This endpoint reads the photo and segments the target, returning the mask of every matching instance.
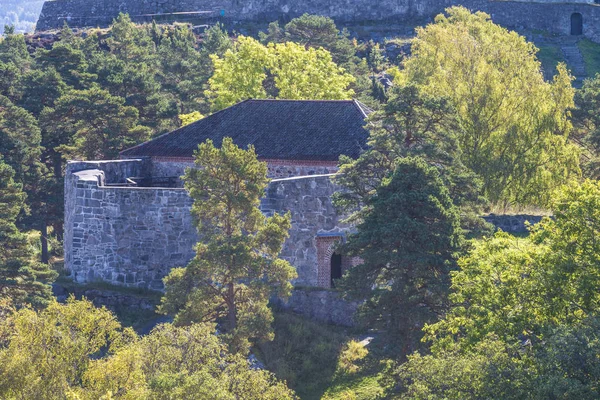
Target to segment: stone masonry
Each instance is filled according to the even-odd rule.
[[[82,283],[100,280],[115,284],[160,290],[163,286],[162,279],[172,268],[186,265],[194,256],[193,246],[198,240],[190,211],[192,201],[184,188],[151,188],[119,186],[129,176],[141,177],[153,170],[146,160],[122,160],[107,162],[69,162],[65,182],[65,266],[75,281]],[[329,174],[273,180],[260,207],[265,214],[292,212],[292,228],[281,255],[295,266],[299,276],[294,284],[304,286],[329,286],[318,282],[317,239],[320,235],[343,237],[350,227],[342,223],[331,202],[331,196],[337,189]]]
[[[473,11],[483,11],[491,15],[493,21],[511,29],[545,30],[551,33],[567,35],[571,34],[571,16],[576,13],[581,14],[583,22],[582,35],[600,43],[600,7],[592,0],[576,0],[567,2],[563,0],[512,1],[492,0],[379,0],[375,2],[364,0],[251,0],[247,1],[229,0],[179,0],[173,1],[153,0],[52,0],[45,2],[36,29],[40,31],[61,28],[65,21],[72,27],[85,27],[108,26],[120,12],[129,13],[135,22],[148,22],[168,15],[172,18],[187,21],[192,17],[199,22],[212,23],[219,21],[233,24],[246,21],[266,24],[277,20],[286,21],[305,13],[329,16],[338,22],[365,26],[369,25],[403,23],[423,23],[432,21],[435,15],[442,13],[449,6],[462,5]]]
[[[192,200],[183,188],[128,187],[124,185],[128,177],[146,177],[156,170],[151,160],[138,159],[95,162],[70,162],[67,167],[65,182],[65,266],[75,281],[83,283],[101,280],[115,284],[159,290],[163,288],[162,280],[172,268],[186,265],[194,256],[193,246],[198,240],[190,211]],[[344,241],[352,227],[342,222],[343,217],[338,215],[330,198],[339,189],[332,181],[331,174],[272,179],[260,209],[267,215],[292,212],[292,229],[280,255],[296,268],[298,273],[297,286],[329,288],[331,281],[331,258],[338,244]],[[535,216],[517,216],[491,215],[484,218],[506,232],[526,232],[526,221],[537,223],[542,218]],[[342,257],[342,273],[360,261]],[[173,172],[182,165],[175,165]]]

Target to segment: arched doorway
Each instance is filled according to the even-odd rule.
[[[582,35],[583,33],[583,19],[581,14],[579,13],[573,13],[571,16],[571,35]]]
[[[333,253],[331,257],[331,288],[335,287],[335,280],[340,279],[342,276],[342,255],[337,253]]]

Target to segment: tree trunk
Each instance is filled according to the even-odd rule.
[[[236,329],[237,325],[237,313],[235,299],[235,292],[233,283],[228,283],[228,296],[229,300],[228,307],[229,308],[228,313],[228,319],[229,331],[232,332]]]
[[[53,169],[54,175],[56,179],[60,179],[62,176],[62,157],[59,153],[55,153],[52,158],[53,158]]]
[[[47,264],[49,263],[48,243],[47,238],[47,225],[45,220],[44,220],[42,221],[41,222],[40,228],[41,236],[40,234],[41,246],[41,262]]]

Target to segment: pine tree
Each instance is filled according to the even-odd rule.
[[[22,306],[26,304],[30,304],[36,307],[41,307],[47,304],[52,295],[50,284],[56,276],[55,272],[49,269],[47,265],[33,261],[26,236],[16,228],[15,222],[24,205],[26,197],[21,185],[14,182],[14,170],[0,159],[0,294],[10,298],[16,306]]]
[[[200,241],[196,247],[196,256],[186,268],[174,269],[166,279],[166,293],[161,307],[163,312],[176,314],[175,323],[180,324],[217,321],[230,340],[233,349],[243,352],[249,339],[263,340],[272,338],[271,323],[273,316],[267,305],[271,295],[289,296],[291,288],[290,280],[296,277],[295,269],[287,262],[278,257],[291,225],[291,215],[276,215],[268,218],[261,213],[259,206],[268,182],[266,164],[257,160],[253,147],[243,150],[234,145],[230,138],[225,138],[220,149],[216,148],[210,140],[200,145],[196,155],[196,168],[186,170],[185,185],[194,201],[192,212],[195,217]]]
[[[363,263],[351,269],[340,284],[342,288],[350,298],[366,300],[359,312],[360,319],[372,328],[382,329],[393,343],[400,356],[406,356],[418,347],[423,324],[434,322],[446,306],[451,271],[455,266],[457,256],[463,241],[458,210],[453,204],[436,168],[430,166],[421,158],[405,158],[398,160],[394,174],[385,179],[368,201],[357,233],[349,237],[343,251],[352,256],[360,257]]]

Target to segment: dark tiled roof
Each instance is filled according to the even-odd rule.
[[[121,152],[121,156],[126,158],[150,156],[173,157],[192,157],[199,144],[210,138],[216,145],[220,145],[224,137],[231,137],[238,146],[245,148],[250,144],[254,145],[259,158],[267,159],[335,161],[342,154],[356,158],[366,145],[368,134],[365,128],[365,119],[370,111],[367,107],[356,101],[306,101],[284,100],[247,100],[191,124],[147,142]]]

